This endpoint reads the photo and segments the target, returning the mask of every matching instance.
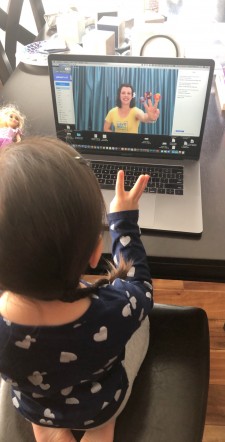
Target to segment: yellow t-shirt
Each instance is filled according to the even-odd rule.
[[[138,133],[138,129],[140,121],[136,119],[136,116],[138,109],[137,107],[130,108],[130,112],[129,113],[125,118],[121,118],[119,115],[118,111],[119,107],[113,107],[108,113],[105,119],[107,122],[114,126],[114,130],[115,132],[126,133]]]

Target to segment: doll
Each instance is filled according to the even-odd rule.
[[[144,96],[140,97],[140,102],[143,103],[148,99],[151,99],[152,95],[153,94],[149,91],[144,93]],[[161,94],[159,93],[155,93],[154,96],[154,100],[155,104],[159,105],[158,104],[161,98]]]
[[[22,130],[24,125],[24,117],[16,107],[12,105],[8,105],[0,108],[0,147],[8,144],[13,142],[17,142],[21,141]]]

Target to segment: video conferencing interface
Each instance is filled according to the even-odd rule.
[[[57,135],[71,144],[83,153],[104,152],[139,155],[154,155],[198,157],[200,149],[200,140],[202,133],[202,120],[205,104],[209,75],[209,66],[177,65],[173,64],[165,66],[157,64],[147,64],[120,62],[121,63],[73,61],[71,60],[59,61],[56,58],[53,62],[53,86],[55,90],[56,104],[55,114],[57,122]]]

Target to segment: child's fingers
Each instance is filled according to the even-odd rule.
[[[122,196],[122,195],[124,192],[124,172],[123,170],[119,170],[117,174],[117,178],[115,188],[115,192],[118,197]]]
[[[149,175],[140,175],[135,183],[133,187],[129,192],[132,199],[137,200],[139,199],[146,187],[149,179]],[[115,191],[117,197],[120,197],[124,196],[125,191],[124,186],[124,172],[123,170],[119,170],[117,176]]]
[[[130,194],[134,200],[139,200],[139,199],[144,191],[147,185],[149,178],[150,178],[149,175],[140,175],[133,187],[130,191]]]
[[[140,190],[140,195],[141,193],[140,197],[141,196],[147,186],[148,182],[150,178],[150,176],[148,175],[144,175],[144,178],[142,180]]]

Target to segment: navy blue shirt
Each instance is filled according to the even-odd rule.
[[[133,264],[125,280],[115,279],[112,284],[107,284],[99,288],[92,297],[90,307],[78,320],[59,326],[23,326],[9,321],[0,316],[0,371],[4,379],[12,384],[13,404],[25,418],[39,425],[85,430],[102,424],[113,416],[124,399],[128,385],[127,375],[123,365],[126,344],[153,306],[152,287],[151,278],[144,248],[140,239],[140,230],[138,226],[138,211],[125,211],[108,215],[109,225],[112,241],[112,253],[115,264],[117,264],[121,253],[126,260],[132,260]]]

